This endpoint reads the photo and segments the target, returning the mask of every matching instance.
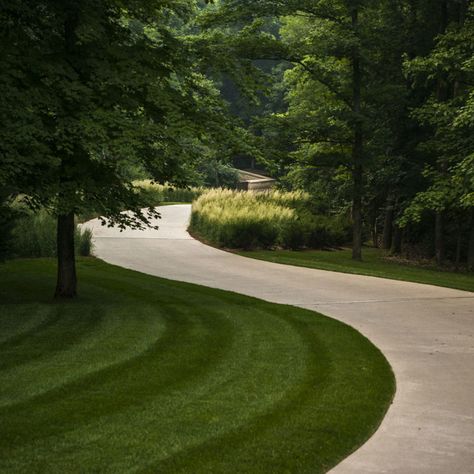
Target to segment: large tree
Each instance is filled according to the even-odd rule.
[[[176,0],[103,0],[42,0],[35,2],[5,0],[0,11],[0,23],[2,50],[0,58],[0,85],[2,92],[0,107],[0,187],[13,186],[15,194],[21,193],[31,207],[46,207],[57,216],[58,264],[57,297],[74,297],[77,291],[74,252],[74,220],[77,213],[93,211],[107,218],[110,225],[146,226],[155,212],[143,213],[140,197],[124,170],[124,163],[131,162],[143,169],[155,180],[177,185],[185,184],[188,170],[202,146],[208,146],[228,135],[219,94],[202,72],[204,68],[196,51],[197,43],[184,34],[184,26],[194,13],[195,3]],[[121,213],[129,208],[131,213]]]

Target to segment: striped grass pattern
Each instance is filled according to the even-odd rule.
[[[383,355],[354,329],[316,313],[188,284],[159,279],[112,266],[93,259],[81,259],[78,266],[81,285],[81,298],[71,303],[51,303],[48,296],[54,280],[54,264],[50,260],[16,261],[0,265],[0,472],[11,473],[212,473],[311,473],[324,472],[363,443],[376,429],[390,402],[394,388],[393,374]]]

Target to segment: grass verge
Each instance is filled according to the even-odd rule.
[[[474,274],[453,272],[431,267],[423,267],[408,263],[404,263],[396,260],[387,259],[387,253],[383,250],[372,248],[364,248],[363,253],[363,262],[351,260],[351,250],[347,249],[327,251],[321,250],[293,251],[284,250],[238,251],[239,255],[277,263],[299,266],[332,271],[364,275],[421,283],[469,291],[474,291]]]
[[[25,472],[71,473],[88,472],[115,473],[135,472],[152,473],[282,473],[287,472],[310,473],[325,472],[363,443],[375,431],[385,413],[394,393],[394,377],[387,361],[376,347],[354,329],[324,316],[298,308],[274,304],[228,292],[156,278],[109,265],[94,259],[79,259],[80,298],[68,303],[50,302],[55,270],[53,260],[17,260],[0,265],[0,472],[16,473]]]

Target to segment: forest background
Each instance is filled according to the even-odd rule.
[[[47,212],[56,216],[59,266],[57,296],[75,295],[74,224],[77,215],[102,215],[118,226],[146,226],[157,211],[141,211],[149,203],[133,183],[143,178],[177,187],[227,184],[236,179],[227,163],[254,166],[274,176],[283,190],[308,192],[312,213],[344,219],[350,227],[353,259],[361,259],[364,242],[412,259],[434,258],[438,265],[449,264],[474,269],[474,8],[469,0],[391,0],[191,1],[93,2],[89,0],[58,2],[51,0],[31,4],[10,0],[1,8],[2,45],[0,80],[4,97],[0,106],[0,218],[3,254],[8,254],[10,231],[19,212],[18,201],[32,212]]]

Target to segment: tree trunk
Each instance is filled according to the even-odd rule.
[[[435,229],[435,257],[437,265],[442,265],[444,261],[445,257],[444,234],[443,216],[442,212],[436,212]]]
[[[76,296],[77,292],[77,281],[75,263],[74,238],[75,229],[74,216],[74,212],[64,215],[59,215],[57,221],[57,251],[58,263],[57,282],[55,294],[55,298],[72,298]]]
[[[405,226],[403,234],[404,245],[402,245],[402,249],[405,257],[406,259],[410,259],[411,257],[411,239],[410,224],[409,224]]]
[[[372,209],[370,215],[370,225],[371,237],[374,248],[379,248],[378,228],[377,221],[378,207],[377,202],[378,201],[374,200],[371,207]]]
[[[382,244],[383,248],[387,250],[391,248],[392,244],[393,217],[394,215],[393,201],[389,198],[387,201],[387,206],[385,211],[385,215],[383,233],[383,242]]]
[[[352,209],[353,225],[353,238],[352,259],[357,260],[362,260],[362,208],[363,174],[362,160],[363,152],[363,136],[361,119],[360,115],[361,107],[361,82],[360,59],[359,51],[357,46],[354,46],[352,54],[353,84],[353,108],[354,130],[354,136],[352,152],[353,201]],[[356,36],[358,27],[358,10],[356,6],[352,11],[352,28]]]
[[[362,166],[355,164],[353,172],[353,183],[354,183],[352,212],[353,224],[353,238],[352,259],[362,261],[362,195],[361,191],[362,185]]]
[[[391,245],[391,254],[394,255],[400,255],[402,250],[402,229],[397,225],[395,225],[393,231],[393,235]]]
[[[375,248],[379,248],[379,242],[378,235],[377,224],[375,220],[371,222],[371,234],[373,246]]]
[[[471,212],[470,234],[468,250],[468,257],[467,262],[468,270],[473,271],[474,271],[474,208]]]
[[[456,240],[456,246],[455,265],[455,270],[458,271],[459,269],[460,262],[461,256],[462,238],[461,229],[460,230],[459,228],[458,233]]]

